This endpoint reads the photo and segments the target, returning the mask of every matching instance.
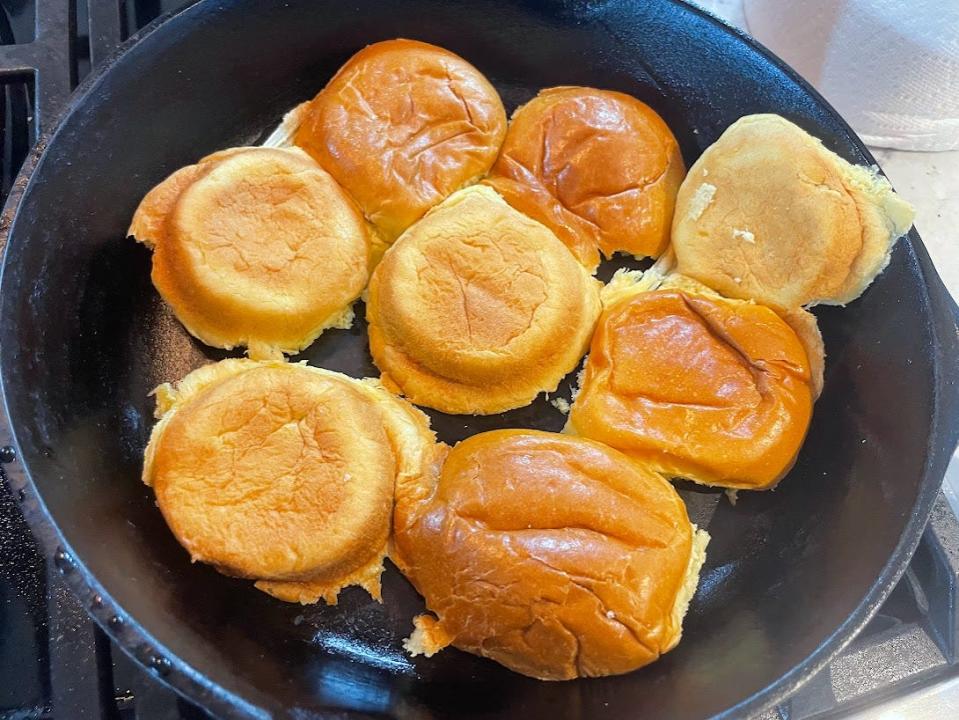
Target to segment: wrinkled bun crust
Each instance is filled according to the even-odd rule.
[[[814,383],[804,346],[791,327],[769,308],[752,303],[671,290],[638,293],[619,299],[604,312],[593,338],[580,389],[570,413],[568,430],[612,446],[666,475],[729,488],[758,490],[772,487],[790,469],[803,442],[812,414]]]
[[[490,414],[529,404],[540,391],[553,391],[563,376],[575,367],[585,350],[600,310],[598,284],[548,229],[513,209],[487,186],[472,186],[453,195],[407,231],[386,253],[371,278],[367,307],[371,353],[386,386],[401,393],[414,403],[453,414]]]
[[[888,182],[870,169],[854,166],[827,150],[820,141],[777,115],[751,115],[737,121],[696,161],[679,191],[672,234],[679,272],[696,278],[726,296],[754,300],[771,306],[789,309],[816,303],[845,304],[859,296],[888,262],[892,243],[909,229],[913,216],[912,208],[895,194]]]
[[[293,142],[306,150],[350,192],[368,216],[389,242],[449,194],[484,175],[495,160],[506,131],[506,113],[496,91],[477,69],[452,52],[429,44],[407,40],[391,40],[370,45],[352,57],[310,104]]]
[[[503,430],[479,434],[457,445],[448,455],[435,488],[412,498],[398,494],[393,558],[422,595],[434,617],[421,616],[407,649],[431,654],[448,644],[492,659],[517,672],[540,679],[557,680],[624,673],[651,662],[679,642],[683,614],[694,591],[708,536],[691,526],[681,499],[666,480],[608,447],[578,438],[529,430]]]
[[[598,265],[600,252],[609,257],[619,250],[639,257],[660,255],[668,243],[675,199],[686,169],[676,141],[666,124],[651,108],[631,96],[616,92],[577,87],[560,87],[541,91],[538,96],[515,112],[500,155],[487,180],[513,206],[549,227],[591,271]]]
[[[423,420],[402,444],[392,428],[394,422],[407,423],[416,411],[382,390],[339,374],[301,365],[228,360],[193,371],[174,389],[163,385],[158,391],[162,419],[155,428],[145,455],[144,481],[155,490],[157,503],[175,536],[195,560],[209,563],[228,575],[259,580],[258,587],[284,599],[313,603],[321,596],[333,603],[341,586],[360,584],[378,598],[380,575],[390,529],[395,479],[410,458],[427,452],[434,442]]]
[[[306,154],[296,149],[238,148],[218,153],[175,173],[145,196],[136,213],[128,233],[153,248],[153,283],[190,333],[209,345],[228,349],[247,345],[252,357],[273,357],[305,348],[328,326],[348,326],[352,318],[351,304],[365,287],[370,271],[370,231],[361,213],[342,188]]]

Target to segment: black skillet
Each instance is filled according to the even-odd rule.
[[[959,344],[954,309],[915,232],[897,244],[891,264],[864,296],[846,309],[817,309],[829,354],[825,390],[798,463],[776,492],[744,495],[734,508],[717,493],[683,489],[692,514],[714,537],[680,647],[652,666],[624,676],[563,683],[540,683],[451,649],[429,660],[404,658],[400,644],[422,602],[392,567],[385,575],[384,606],[354,588],[335,607],[287,605],[187,560],[139,480],[142,451],[153,421],[150,389],[222,354],[193,342],[164,307],[149,282],[149,253],[123,236],[139,197],[169,172],[217,148],[256,141],[294,104],[313,95],[347,57],[369,42],[400,36],[432,41],[461,54],[490,76],[510,110],[544,86],[582,84],[630,92],[658,110],[676,133],[689,164],[730,123],[745,113],[777,112],[795,121],[854,163],[873,162],[862,143],[814,91],[762,48],[709,16],[678,2],[456,2],[207,0],[149,29],[86,82],[27,166],[7,207],[0,321],[0,365],[5,403],[16,434],[20,462],[10,467],[30,518],[83,602],[119,644],[175,688],[219,715],[230,717],[342,717],[350,712],[401,717],[688,718],[745,716],[786,696],[838,651],[870,617],[902,573],[919,539],[959,430]],[[564,418],[543,400],[528,408],[492,418],[433,417],[441,438],[451,442],[483,429],[516,425],[558,430]],[[330,332],[302,355],[311,362],[359,376],[372,374],[362,321],[351,330]]]

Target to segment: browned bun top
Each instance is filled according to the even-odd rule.
[[[152,281],[189,332],[211,346],[226,348],[247,345],[253,358],[273,357],[305,348],[328,326],[348,326],[352,318],[351,305],[365,287],[370,271],[370,231],[358,208],[333,178],[300,149],[235,148],[206,157],[197,164],[180,169],[146,195],[137,210],[128,233],[154,250]]]
[[[808,430],[817,382],[803,343],[792,328],[771,309],[752,303],[685,291],[669,289],[628,294],[612,303],[601,316],[584,370],[581,387],[570,412],[569,430],[612,446],[664,474],[728,488],[765,489],[775,485],[791,467]]]
[[[456,414],[490,414],[528,404],[540,392],[554,390],[562,377],[576,366],[586,347],[600,309],[599,286],[548,229],[507,205],[489,186],[472,186],[454,194],[412,227],[387,251],[370,280],[367,309],[371,353],[385,385],[417,404]]]
[[[678,643],[683,615],[695,587],[707,536],[690,525],[682,500],[667,481],[612,449],[584,439],[530,430],[501,430],[475,435],[450,451],[435,486],[411,493],[398,490],[393,558],[422,595],[435,618],[420,617],[407,649],[430,654],[447,644],[496,660],[512,670],[537,678],[554,680],[623,673],[651,662]]]
[[[506,114],[497,92],[476,68],[447,50],[421,42],[399,39],[369,45],[351,58],[309,105],[293,141],[307,151],[351,193],[368,217],[390,242],[447,195],[484,175],[495,159],[506,131]]]
[[[639,100],[623,93],[579,87],[558,87],[544,90],[514,113],[502,151],[487,180],[512,205],[550,228],[591,271],[598,265],[600,252],[609,257],[619,250],[639,257],[660,255],[668,243],[676,194],[686,170],[675,137],[657,113]]]
[[[872,169],[849,164],[799,127],[774,114],[744,116],[728,128],[696,161],[679,191],[671,238],[680,273],[691,276],[729,297],[751,299],[774,307],[790,309],[817,303],[845,304],[859,296],[888,262],[893,242],[910,228],[914,210],[894,192],[888,181]]]
[[[423,454],[434,444],[425,421],[415,418],[416,411],[382,389],[336,373],[298,364],[228,360],[195,370],[174,387],[159,388],[161,420],[155,428],[145,454],[143,478],[155,490],[157,503],[174,535],[196,561],[210,563],[226,574],[258,580],[257,587],[284,599],[313,603],[321,596],[334,603],[341,587],[357,583],[379,597],[379,580],[390,528],[396,477],[410,474],[411,459]],[[397,430],[397,423],[414,428],[408,432]]]

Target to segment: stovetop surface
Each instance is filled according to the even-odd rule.
[[[88,616],[69,592],[53,563],[48,562],[22,516],[17,492],[10,487],[2,462],[10,460],[9,433],[0,415],[0,720],[39,718],[50,720],[199,720],[211,716],[175,694],[156,675],[130,660]],[[876,707],[895,708],[896,717],[909,717],[909,701],[914,695],[937,713],[957,685],[959,638],[959,521],[942,496],[908,572],[867,627],[839,657],[784,704],[759,716],[765,720],[801,720],[877,713]],[[50,122],[58,106],[81,79],[121,41],[161,14],[187,4],[186,0],[7,0],[0,2],[0,197],[5,198],[42,125]],[[38,98],[32,75],[23,68],[32,63],[52,78]]]

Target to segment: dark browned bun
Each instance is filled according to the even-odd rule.
[[[495,160],[506,131],[506,114],[496,90],[476,68],[450,51],[422,42],[400,39],[372,44],[351,57],[304,111],[294,142],[307,151],[351,193],[368,217],[390,243],[431,207],[455,191],[483,176]]]
[[[608,444],[664,474],[728,488],[761,490],[773,487],[792,466],[806,435],[819,380],[813,368],[821,369],[821,339],[818,361],[809,359],[819,335],[814,325],[803,328],[807,343],[772,309],[751,302],[724,298],[692,281],[677,288],[626,291],[611,301],[613,287],[606,289],[607,306],[598,324],[567,427],[570,432]]]
[[[654,110],[635,98],[622,93],[582,87],[548,88],[514,113],[500,155],[487,180],[513,206],[549,227],[590,271],[597,267],[600,252],[609,257],[619,250],[638,257],[658,256],[668,245],[676,194],[686,171],[678,145],[668,126]]]

